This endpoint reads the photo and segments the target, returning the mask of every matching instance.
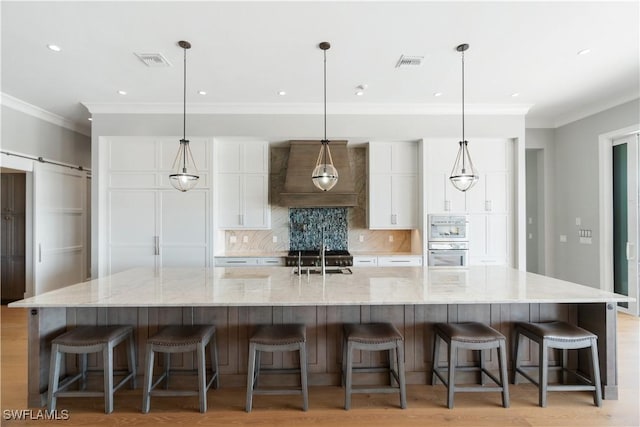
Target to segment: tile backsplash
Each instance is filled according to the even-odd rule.
[[[236,252],[260,254],[287,251],[290,247],[291,231],[289,226],[291,221],[289,208],[279,205],[279,195],[283,191],[289,152],[289,147],[270,147],[270,193],[272,230],[228,230],[224,231],[225,246],[224,251],[230,253]],[[366,184],[366,148],[362,147],[348,148],[349,156],[358,195],[358,207],[340,208],[346,210],[347,242],[349,251],[411,252],[412,244],[411,230],[368,230],[366,223],[367,189]],[[235,243],[231,243],[231,237],[234,237]]]
[[[307,250],[320,249],[323,245],[329,250],[348,250],[348,224],[347,220],[348,212],[347,208],[289,208],[289,238],[291,250]]]

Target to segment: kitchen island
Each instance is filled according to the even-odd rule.
[[[408,383],[425,383],[430,376],[433,343],[432,324],[436,322],[480,321],[490,325],[510,338],[514,321],[562,320],[579,325],[597,334],[604,398],[617,399],[616,328],[616,303],[630,300],[623,296],[568,282],[504,267],[489,266],[455,269],[429,268],[352,268],[353,274],[295,274],[295,269],[280,267],[252,268],[189,268],[135,269],[71,286],[13,303],[9,307],[29,307],[29,364],[28,405],[41,407],[47,389],[50,341],[66,329],[79,325],[129,324],[134,326],[138,357],[138,372],[142,372],[145,339],[164,325],[209,323],[217,326],[222,385],[243,385],[246,379],[248,337],[256,324],[303,323],[307,326],[310,385],[340,384],[341,330],[342,323],[385,321],[393,322],[405,336],[406,371]],[[296,366],[297,362],[291,353],[264,356],[263,363],[278,367]],[[383,364],[385,355],[362,354],[357,363]],[[192,358],[176,358],[171,360],[176,369],[190,369],[193,365]],[[471,351],[458,356],[461,364],[471,364],[475,356]],[[527,345],[525,350],[530,363],[537,363],[537,351]],[[574,366],[586,367],[587,357],[572,357],[569,362]],[[126,364],[125,354],[116,352],[116,368]],[[66,367],[74,369],[75,360],[68,357]],[[89,364],[99,368],[101,362],[96,357]],[[493,357],[486,364],[491,368],[496,362]]]

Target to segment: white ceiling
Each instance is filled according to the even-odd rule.
[[[465,56],[467,105],[530,108],[526,126],[556,126],[640,96],[639,1],[580,2],[348,2],[168,2],[164,1],[66,2],[1,1],[2,92],[85,126],[90,114],[82,104],[130,104],[130,108],[170,106],[181,112],[182,92],[182,52],[176,41],[186,39],[194,46],[188,53],[188,102],[192,108],[241,111],[262,107],[322,111],[322,52],[316,44],[327,40],[333,45],[327,53],[328,109],[398,111],[459,107],[461,84],[460,55],[454,48],[463,41],[471,45]],[[161,53],[174,65],[169,68],[147,68],[133,53]],[[420,68],[402,69],[394,68],[401,54],[425,56],[424,64]],[[357,85],[368,84],[364,96],[355,96]],[[47,43],[61,46],[61,53],[47,49]],[[581,49],[591,49],[588,55],[576,55]],[[127,90],[127,96],[118,95],[117,90]],[[207,96],[198,95],[197,90],[207,90]]]

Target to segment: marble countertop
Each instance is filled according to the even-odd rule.
[[[500,266],[479,266],[459,269],[427,268],[352,268],[353,274],[312,275],[294,276],[292,269],[280,267],[250,268],[241,267],[134,269],[90,281],[77,284],[12,303],[9,307],[128,307],[189,306],[280,306],[331,305],[381,305],[515,303],[571,303],[629,301],[628,297],[607,292],[581,285]]]

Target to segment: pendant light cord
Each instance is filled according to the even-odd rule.
[[[327,140],[326,125],[327,114],[326,112],[327,100],[326,81],[327,83],[326,76],[326,50],[323,51],[324,57],[324,138],[325,142]]]
[[[186,54],[187,50],[188,49],[184,48],[184,54],[183,77],[183,140],[186,140],[186,69],[187,71],[186,62]]]
[[[463,150],[462,155],[462,168],[463,174],[466,169],[465,158],[466,145],[465,134],[465,86],[464,79],[465,81],[464,75],[465,77],[464,68],[464,49],[461,53],[462,55],[461,59],[462,69],[462,116],[461,114],[462,120],[462,140],[461,145],[462,143],[461,149]]]

